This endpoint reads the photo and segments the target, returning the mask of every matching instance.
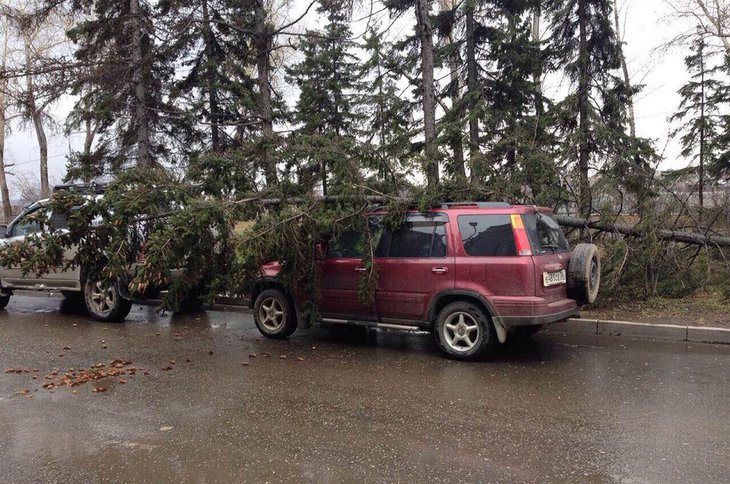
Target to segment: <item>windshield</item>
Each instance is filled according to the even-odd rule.
[[[559,225],[551,216],[540,213],[522,215],[524,225],[534,253],[537,254],[546,254],[571,251],[569,245]]]

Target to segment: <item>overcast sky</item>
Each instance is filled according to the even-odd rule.
[[[619,0],[619,9],[623,25],[626,57],[633,84],[644,84],[644,90],[636,97],[637,132],[641,136],[653,139],[658,152],[665,155],[661,168],[675,168],[683,166],[687,162],[679,158],[679,149],[676,142],[667,139],[670,128],[667,118],[675,111],[679,101],[678,90],[688,77],[684,63],[688,48],[679,46],[667,50],[661,47],[678,35],[694,28],[690,22],[680,20],[673,16],[671,9],[664,0]],[[13,172],[38,173],[38,146],[32,132],[15,127],[6,140],[6,163],[14,163]],[[83,139],[81,134],[64,135],[58,130],[49,134],[49,170],[52,182],[61,180],[65,171],[65,157],[71,149],[80,149]],[[73,100],[65,97],[53,108],[52,113],[61,126]],[[559,77],[546,79],[546,91],[559,92],[563,80]],[[295,15],[309,4],[309,0],[295,0],[290,14]]]

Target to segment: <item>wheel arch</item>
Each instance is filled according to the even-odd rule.
[[[295,303],[290,293],[286,289],[283,284],[272,277],[266,277],[255,281],[251,288],[249,304],[249,308],[253,309],[256,300],[259,294],[265,290],[272,289],[280,290],[283,293],[289,298],[292,303]]]
[[[507,331],[501,319],[487,299],[481,295],[472,291],[456,290],[449,290],[439,293],[433,297],[429,305],[428,315],[427,316],[432,325],[439,312],[447,305],[453,302],[462,301],[469,301],[479,306],[491,319],[496,331],[499,342],[504,343],[507,337]]]

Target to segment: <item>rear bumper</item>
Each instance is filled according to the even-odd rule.
[[[579,308],[574,299],[565,299],[553,302],[548,302],[543,298],[496,299],[493,302],[496,312],[503,325],[507,329],[518,326],[541,325],[563,321],[571,317],[579,316]]]

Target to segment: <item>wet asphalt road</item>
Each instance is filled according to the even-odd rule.
[[[213,311],[187,316],[159,315],[153,308],[136,306],[125,324],[96,324],[58,299],[16,297],[0,316],[0,369],[39,369],[38,373],[0,373],[0,481],[5,482],[304,482],[587,482],[656,483],[679,482],[721,483],[730,481],[730,346],[651,342],[592,335],[539,334],[530,344],[507,346],[493,361],[462,363],[443,359],[426,335],[320,330],[298,331],[290,341],[261,340],[249,314]],[[106,368],[115,357],[132,362],[127,366],[146,370],[75,386],[44,390],[45,376],[104,362]]]

